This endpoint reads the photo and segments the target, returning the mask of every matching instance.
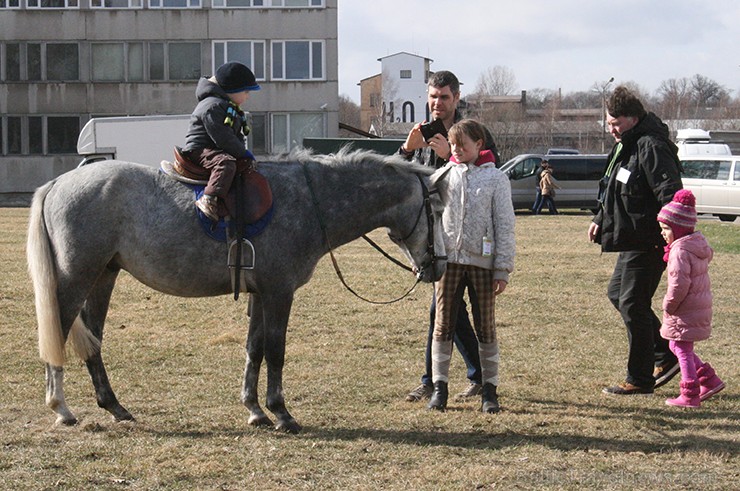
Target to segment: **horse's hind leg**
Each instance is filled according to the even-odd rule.
[[[61,424],[70,426],[77,424],[77,419],[74,415],[68,408],[65,400],[63,387],[64,373],[63,367],[53,366],[47,363],[46,366],[46,403],[57,415],[56,424]]]
[[[118,274],[117,270],[106,269],[96,282],[82,309],[81,316],[85,325],[102,344],[104,322],[106,317],[113,288]],[[85,360],[86,365],[94,386],[98,406],[110,412],[116,421],[134,420],[133,416],[118,402],[109,381],[100,350],[98,350]]]
[[[261,302],[257,294],[250,294],[250,319],[246,350],[246,361],[241,398],[242,402],[250,412],[248,424],[258,426],[269,426],[273,424],[269,417],[263,411],[259,403],[257,390],[260,368],[264,355],[264,320]]]

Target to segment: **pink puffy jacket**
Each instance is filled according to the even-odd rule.
[[[713,250],[700,232],[695,232],[674,241],[671,245],[667,267],[668,282],[666,294],[663,301],[663,321],[660,333],[663,338],[681,341],[697,341],[709,338],[711,333],[712,297],[708,267],[713,255]]]

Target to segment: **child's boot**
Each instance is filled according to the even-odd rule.
[[[680,395],[674,399],[668,399],[665,401],[666,405],[689,408],[696,408],[700,407],[700,388],[699,381],[695,379],[689,379],[680,381]]]
[[[697,374],[700,385],[700,400],[704,401],[716,394],[725,388],[725,384],[716,374],[715,370],[711,367],[709,363],[705,363],[697,368]]]
[[[448,400],[448,383],[444,381],[438,381],[434,383],[434,390],[427,406],[428,409],[433,410],[444,412],[446,408]]]
[[[498,413],[500,410],[497,394],[497,386],[490,383],[483,384],[482,393],[482,399],[481,412],[486,413]]]

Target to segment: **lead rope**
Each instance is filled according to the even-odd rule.
[[[305,163],[301,164],[314,207],[315,212],[322,232],[323,237],[327,245],[333,266],[336,274],[343,286],[356,297],[368,303],[379,305],[388,305],[399,301],[405,298],[412,293],[421,280],[419,277],[408,291],[400,297],[389,301],[376,301],[368,299],[357,293],[353,288],[348,285],[343,276],[333,252],[333,248],[329,240],[325,224],[319,208],[317,199],[311,184],[312,182]],[[382,251],[385,256],[390,258],[379,246],[363,235],[364,238],[378,249]],[[403,264],[402,266],[410,271],[413,271]],[[391,258],[397,264],[401,264],[396,260]]]

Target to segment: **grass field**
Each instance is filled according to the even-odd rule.
[[[555,216],[517,216],[517,270],[497,305],[501,355],[501,414],[485,415],[478,411],[479,403],[451,403],[447,413],[427,412],[425,405],[403,402],[404,393],[418,384],[421,373],[431,286],[420,286],[409,298],[387,307],[362,303],[341,287],[326,257],[320,264],[312,281],[298,292],[289,329],[285,373],[286,401],[304,429],[298,436],[247,426],[247,412],[239,402],[247,318],[245,300],[172,298],[150,290],[123,273],[113,297],[103,348],[111,381],[121,403],[137,417],[137,423],[115,423],[96,404],[85,365],[74,357],[67,367],[66,400],[81,422],[73,428],[53,427],[54,413],[44,405],[44,370],[37,354],[34,306],[24,253],[28,209],[0,209],[0,489],[211,490],[274,489],[492,489],[737,490],[740,486],[738,391],[740,225],[700,219],[700,227],[717,251],[711,269],[714,292],[714,338],[697,345],[697,352],[714,365],[729,387],[697,410],[670,409],[663,401],[677,392],[677,380],[658,390],[654,397],[618,398],[601,395],[601,387],[623,380],[627,340],[623,325],[604,293],[616,257],[585,241],[589,216],[576,211]],[[348,282],[366,297],[383,300],[399,296],[413,279],[359,240],[340,249],[338,259]],[[455,354],[451,371],[452,393],[466,385],[461,358]],[[657,311],[665,286],[661,286],[654,302]],[[371,237],[389,245],[379,230]]]

